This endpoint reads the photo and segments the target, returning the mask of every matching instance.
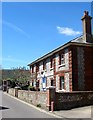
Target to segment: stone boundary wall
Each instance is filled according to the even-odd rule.
[[[47,109],[46,104],[47,106],[47,93],[46,92],[34,91],[33,91],[19,90],[11,88],[8,90],[8,92],[9,94],[18,98],[24,101],[32,104],[37,106],[38,104],[40,108],[41,107],[45,109]]]
[[[43,108],[46,108],[47,100],[47,93],[46,92],[32,91],[18,90],[18,98],[32,104],[37,105],[35,106],[39,105]]]
[[[93,105],[93,91],[86,91],[82,92],[84,91],[81,91],[77,92],[73,92],[69,93],[71,92],[61,93],[56,92],[55,95],[55,99],[56,97],[55,102],[55,108],[56,110],[60,110],[65,109],[63,110],[68,109],[72,109],[73,108],[80,107],[89,105]]]
[[[29,103],[38,106],[36,105],[40,105],[39,107],[46,109],[50,111],[59,110],[66,110],[78,107],[80,107],[89,105],[93,105],[93,91],[80,91],[76,92],[78,91],[70,92],[63,92],[61,91],[57,92],[55,91],[55,87],[47,87],[47,91],[46,92],[36,91],[29,91],[21,90],[13,89],[9,89],[8,92],[9,94],[18,98]]]

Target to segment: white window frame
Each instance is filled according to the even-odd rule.
[[[61,54],[61,65],[65,64],[65,55],[63,54]]]
[[[60,89],[63,90],[65,89],[65,85],[64,76],[60,76]]]

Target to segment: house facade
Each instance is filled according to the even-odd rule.
[[[89,91],[93,90],[93,50],[93,39],[91,27],[91,21],[92,17],[90,15],[89,17],[88,11],[85,11],[83,16],[81,20],[82,20],[83,26],[83,35],[72,40],[56,49],[41,57],[29,64],[27,65],[30,67],[31,77],[31,86],[35,86],[37,90],[39,88],[41,91],[46,89],[47,86],[55,86],[56,90],[56,91],[60,91],[60,90],[65,92],[78,91]]]

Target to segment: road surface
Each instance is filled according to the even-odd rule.
[[[90,106],[78,108],[70,110],[62,111],[64,110],[58,111],[54,111],[55,116],[54,114],[53,116],[53,114],[49,112],[44,112],[43,110],[39,110],[35,108],[37,107],[32,107],[32,105],[30,106],[16,99],[15,98],[2,93],[0,90],[0,98],[3,98],[1,99],[0,100],[0,118],[2,114],[2,118],[49,118],[47,119],[50,120],[52,119],[50,118],[55,118],[51,120],[57,120],[59,119],[57,118],[62,118],[59,120],[72,120],[73,117],[75,119],[73,120],[78,120],[79,117],[80,119],[81,120],[90,120],[92,116],[92,120],[93,118],[93,106]],[[11,119],[7,119],[9,120]]]
[[[51,115],[51,114],[46,112],[42,112],[42,109],[41,111],[35,108],[23,103],[23,102],[20,101],[15,99],[14,98],[7,95],[3,93],[2,94],[2,107],[0,104],[0,113],[2,110],[2,118],[55,118],[55,116]]]

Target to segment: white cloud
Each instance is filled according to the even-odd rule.
[[[57,29],[60,34],[64,34],[69,36],[73,36],[81,34],[81,32],[80,31],[76,31],[71,28],[65,27],[61,27],[57,26]]]

